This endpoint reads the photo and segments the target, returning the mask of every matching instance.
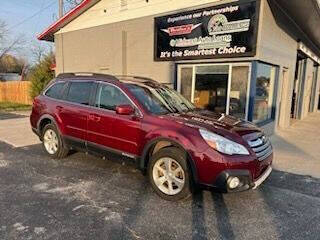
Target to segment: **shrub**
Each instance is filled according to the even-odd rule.
[[[30,94],[30,95],[32,99],[39,95],[46,86],[54,77],[54,71],[51,70],[51,67],[54,62],[54,55],[55,54],[51,53],[47,55],[41,60],[41,61],[32,68],[28,76],[27,80],[31,81]]]

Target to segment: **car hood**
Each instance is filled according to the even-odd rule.
[[[187,126],[195,128],[204,128],[208,130],[222,135],[226,135],[235,134],[239,136],[244,136],[256,132],[261,132],[262,130],[253,124],[247,121],[227,115],[213,112],[205,110],[195,110],[195,111],[184,113],[177,113],[166,115],[163,117],[171,121],[174,121]]]

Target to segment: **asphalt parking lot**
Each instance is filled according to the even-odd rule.
[[[0,141],[0,239],[163,239],[304,239],[320,239],[320,179],[277,171],[274,171],[268,181],[257,190],[234,194],[223,195],[208,191],[200,191],[188,200],[176,203],[164,201],[154,194],[145,177],[130,164],[104,160],[81,153],[74,154],[63,160],[52,160],[45,154],[40,144],[25,147],[15,148]]]

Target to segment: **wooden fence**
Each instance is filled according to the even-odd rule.
[[[29,95],[29,92],[30,82],[26,81],[11,81],[9,82],[0,82],[0,102],[11,102],[25,104],[32,104],[32,101]]]

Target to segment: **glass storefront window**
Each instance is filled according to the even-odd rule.
[[[249,103],[248,92],[250,69],[251,63],[231,63],[229,64],[197,64],[179,65],[177,71],[178,75],[177,82],[177,89],[184,97],[193,102],[196,107],[219,113],[229,114],[242,119],[247,119],[248,107]]]
[[[194,92],[194,103],[196,107],[220,113],[226,113],[228,90],[229,65],[210,65],[208,66],[197,66],[196,69],[195,83]]]
[[[181,84],[181,87],[180,92],[187,100],[191,101],[192,95],[192,85],[193,71],[193,67],[185,67],[181,68],[181,82],[183,82],[183,84]]]
[[[254,105],[253,121],[256,123],[261,122],[268,120],[272,118],[272,110],[274,94],[274,88],[276,72],[276,67],[262,63],[258,63],[257,69],[256,90]]]
[[[232,69],[232,73],[231,88],[230,93],[229,114],[231,115],[242,119],[246,119],[247,99],[247,93],[249,77],[249,66],[233,66]]]

